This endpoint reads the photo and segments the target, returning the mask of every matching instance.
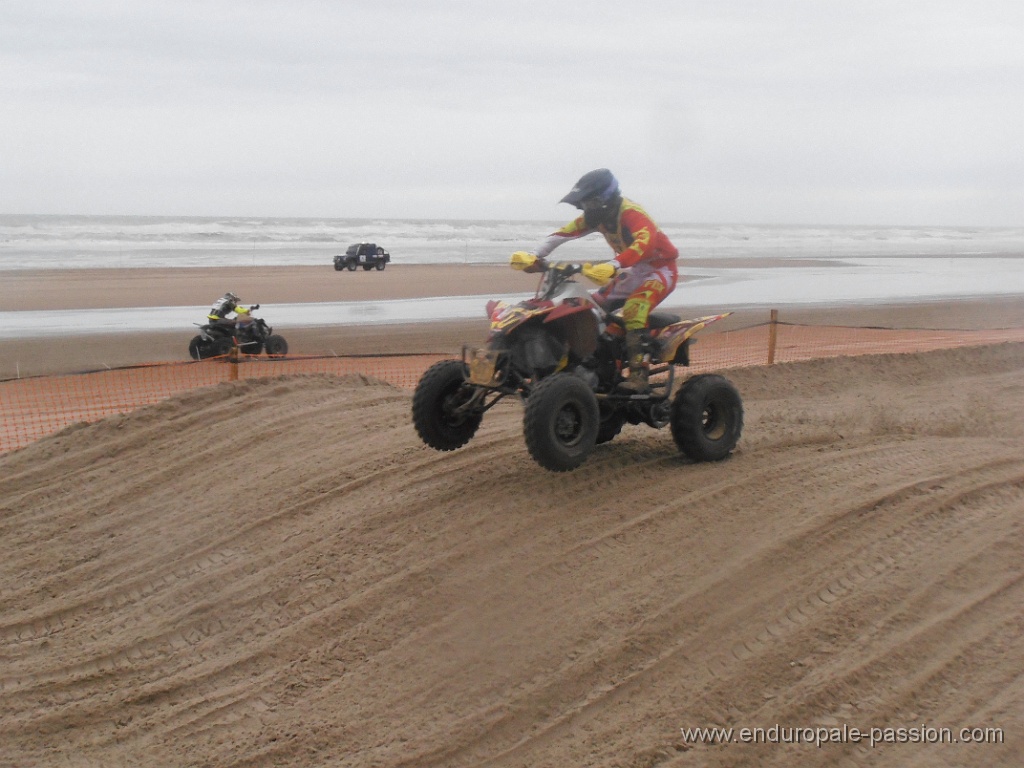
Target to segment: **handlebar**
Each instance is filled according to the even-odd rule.
[[[555,270],[566,276],[570,276],[581,273],[583,268],[583,264],[572,262],[557,262],[550,265],[546,268]]]
[[[521,271],[529,273],[555,271],[564,276],[568,277],[582,272],[583,264],[572,262],[556,262],[550,263],[542,258],[538,258],[535,262]]]
[[[518,251],[513,253],[510,259],[510,264],[514,269],[528,273],[545,273],[557,275],[557,279],[566,280],[575,275],[582,273],[600,285],[604,285],[618,271],[613,269],[610,275],[601,274],[596,276],[589,271],[597,264],[592,263],[562,262],[548,263],[544,258],[525,251]],[[546,275],[545,280],[556,279]]]

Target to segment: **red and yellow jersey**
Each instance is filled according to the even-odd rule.
[[[579,238],[598,231],[616,254],[615,258],[623,268],[634,266],[641,261],[650,263],[653,267],[664,266],[678,259],[678,250],[638,203],[622,198],[614,229],[601,224],[595,228],[587,227],[583,214],[549,236],[537,251],[538,256],[545,257],[556,247],[566,241]]]

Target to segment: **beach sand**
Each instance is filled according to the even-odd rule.
[[[681,459],[668,431],[630,425],[571,475],[540,470],[523,447],[521,406],[499,403],[468,447],[446,455],[423,447],[409,423],[410,393],[357,377],[306,377],[228,382],[54,435],[0,458],[0,765],[193,765],[564,766],[575,765],[836,766],[871,758],[872,766],[1021,765],[1024,649],[1023,410],[1024,345],[799,363],[729,373],[744,398],[747,427],[733,458],[697,466]],[[779,724],[828,736],[848,729],[987,728],[994,743],[868,745],[864,742],[710,744],[680,730],[713,726],[768,729]]]
[[[1024,482],[1024,343],[814,361],[725,371],[743,397],[746,427],[735,454],[723,462],[693,465],[676,450],[670,431],[629,424],[571,474],[540,470],[523,445],[523,407],[513,399],[497,403],[467,447],[443,454],[423,446],[410,423],[411,392],[358,375],[249,379],[186,391],[145,408],[70,427],[0,458],[0,766],[420,766],[838,766],[1022,765],[1024,708]],[[334,273],[331,269],[123,271],[9,274],[0,289],[5,308],[196,305],[198,314],[228,288],[272,310],[273,303],[480,293],[518,292],[536,279],[499,268],[396,267],[381,273]],[[175,332],[7,341],[0,352],[31,372],[184,358],[190,329]],[[783,318],[904,327],[1022,327],[1021,300],[783,311]],[[298,353],[444,350],[485,332],[484,317],[454,326],[282,329]],[[713,727],[772,729],[781,725],[812,740],[713,744],[682,729]],[[897,729],[924,728],[915,743],[884,743]],[[942,728],[960,743],[927,743]]]

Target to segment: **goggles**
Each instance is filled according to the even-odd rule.
[[[607,201],[602,200],[599,198],[590,198],[580,202],[577,206],[578,209],[585,211],[594,211],[602,209],[607,206]]]

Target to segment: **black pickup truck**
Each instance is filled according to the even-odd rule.
[[[368,271],[372,269],[383,270],[390,261],[390,255],[387,250],[373,243],[363,243],[352,245],[342,254],[335,255],[333,261],[335,271],[346,269],[354,271],[361,266],[363,270]]]

